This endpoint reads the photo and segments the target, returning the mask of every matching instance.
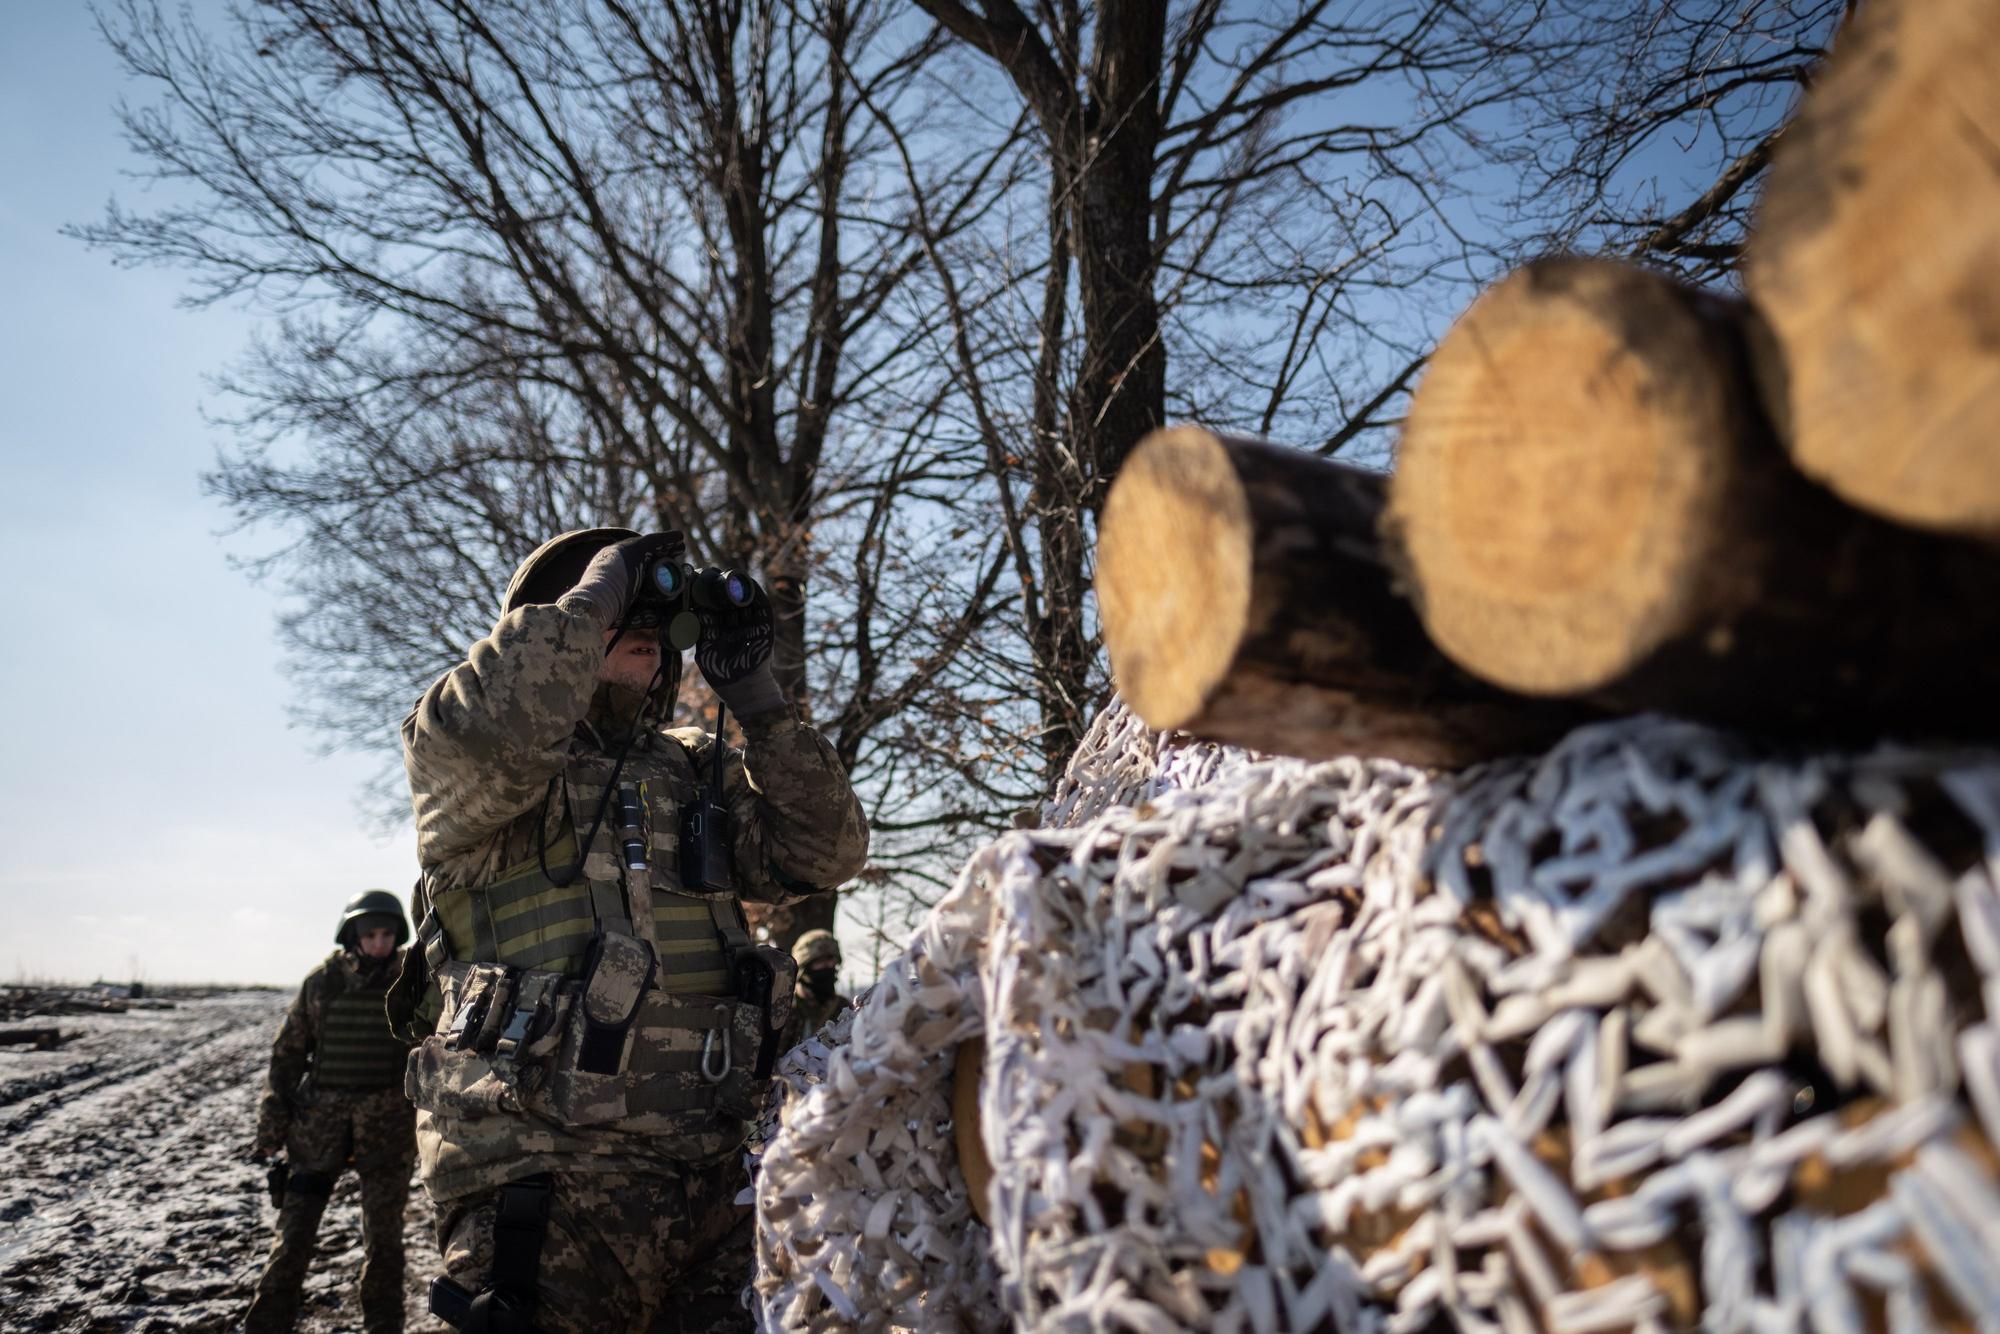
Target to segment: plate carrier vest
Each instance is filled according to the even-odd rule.
[[[754,1115],[788,1017],[795,968],[785,952],[753,944],[736,894],[679,890],[680,814],[700,792],[694,760],[679,739],[648,731],[631,748],[592,842],[577,867],[577,840],[587,832],[613,774],[614,759],[580,743],[549,800],[568,802],[564,833],[479,887],[439,888],[427,869],[422,883],[429,906],[413,949],[438,989],[437,1031],[422,1040],[409,1062],[405,1090],[418,1108],[451,1117],[527,1113],[569,1129],[586,1127],[676,1135],[699,1134]],[[655,873],[675,888],[655,887]]]
[[[374,986],[361,986],[349,977],[338,958],[326,965],[326,990],[312,1058],[311,1078],[316,1088],[374,1090],[402,1085],[410,1044],[392,1033],[383,1007],[389,983],[386,976]]]

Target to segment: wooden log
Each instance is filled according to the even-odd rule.
[[[59,1029],[52,1027],[21,1028],[0,1029],[0,1045],[20,1045],[31,1046],[37,1050],[51,1050],[63,1040]]]
[[[1153,432],[1135,450],[1108,495],[1101,522],[1096,583],[1104,637],[1119,693],[1148,724],[1268,752],[1318,758],[1361,753],[1428,765],[1457,765],[1547,743],[1578,719],[1572,708],[1512,699],[1470,678],[1433,648],[1407,600],[1397,592],[1378,534],[1386,483],[1381,476],[1268,443],[1181,426]]]
[[[1873,0],[1861,8],[1778,148],[1746,257],[1746,284],[1774,333],[1774,355],[1760,360],[1779,426],[1800,468],[1857,505],[1911,524],[2000,540],[2000,55],[2000,0]]]
[[[1414,397],[1393,483],[1389,518],[1428,631],[1452,659],[1484,679],[1527,694],[1583,698],[1615,710],[1659,709],[1827,740],[1891,730],[1986,737],[2000,733],[2000,698],[1989,675],[2000,640],[2000,556],[1978,543],[1905,530],[1851,509],[1792,469],[1760,411],[1747,367],[1746,309],[1636,267],[1601,260],[1555,259],[1528,265],[1482,295],[1442,341]]]
[[[990,1227],[992,1223],[988,1194],[993,1176],[993,1169],[982,1140],[979,1089],[984,1067],[985,1044],[983,1038],[973,1037],[962,1042],[956,1049],[951,1100],[954,1123],[954,1137],[961,1173],[967,1184],[971,1206],[978,1219]]]

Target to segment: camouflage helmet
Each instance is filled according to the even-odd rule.
[[[400,899],[391,892],[379,889],[372,889],[361,892],[349,899],[341,915],[334,939],[337,944],[350,947],[354,942],[350,940],[354,923],[361,918],[374,915],[393,916],[397,935],[396,943],[399,948],[410,940],[410,932]]]
[[[621,526],[569,530],[542,544],[523,561],[512,576],[504,596],[501,611],[502,616],[520,606],[554,602],[575,585],[592,558],[604,547],[640,534]]]
[[[795,941],[791,950],[792,957],[801,970],[821,961],[830,961],[837,965],[841,962],[841,951],[837,940],[832,932],[822,929],[815,929],[804,934]]]

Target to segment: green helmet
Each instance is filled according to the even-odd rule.
[[[574,530],[563,533],[542,544],[523,561],[512,577],[505,593],[501,610],[502,616],[520,606],[555,602],[576,583],[593,557],[604,547],[640,534],[620,526]]]
[[[351,939],[354,923],[361,918],[373,915],[393,916],[397,934],[396,945],[401,948],[410,938],[410,932],[400,900],[391,891],[372,889],[357,894],[348,901],[341,915],[334,939],[336,943],[345,947],[352,947],[355,942]]]
[[[841,961],[841,951],[837,940],[831,931],[816,929],[801,935],[792,946],[791,953],[794,960],[801,969],[806,968],[817,962],[829,960],[838,965]]]

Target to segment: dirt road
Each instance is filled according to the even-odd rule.
[[[48,1052],[0,1049],[0,1328],[10,1331],[203,1331],[228,1329],[242,1316],[268,1246],[273,1213],[263,1192],[262,1171],[244,1161],[268,1047],[289,997],[255,990],[184,1001],[172,1009],[61,1017],[60,1027],[83,1035]],[[338,1187],[325,1218],[299,1329],[320,1334],[360,1328],[355,1281],[361,1259],[355,1178],[349,1173]],[[425,1313],[423,1290],[438,1264],[423,1193],[413,1187],[406,1222],[409,1329],[444,1329]]]

